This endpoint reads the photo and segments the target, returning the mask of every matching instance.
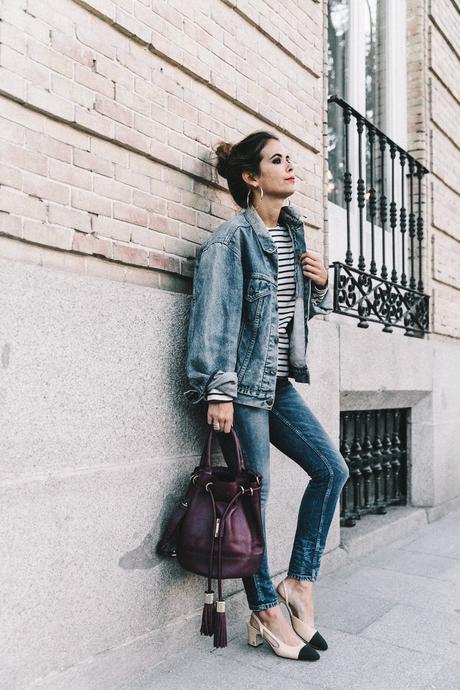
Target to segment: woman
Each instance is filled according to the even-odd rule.
[[[262,474],[261,505],[265,532],[265,510],[269,489],[270,443],[298,464],[311,477],[300,504],[296,531],[287,576],[275,589],[270,578],[266,549],[261,566],[255,575],[242,579],[251,612],[248,627],[248,643],[257,647],[264,639],[278,656],[301,660],[319,659],[318,650],[327,650],[327,643],[314,626],[313,583],[317,577],[327,535],[341,490],[348,477],[348,468],[338,449],[290,381],[310,383],[310,375],[306,359],[309,317],[332,311],[327,271],[319,257],[306,249],[303,224],[300,212],[284,202],[295,192],[294,166],[282,143],[274,134],[262,131],[253,133],[233,146],[222,142],[217,148],[217,171],[226,179],[233,199],[244,211],[219,226],[197,252],[188,335],[187,375],[192,388],[183,394],[194,404],[207,401],[207,421],[219,433],[219,440],[227,464],[234,469],[236,460],[230,432],[232,424],[240,440],[246,466]],[[287,606],[292,627],[282,614],[279,601]]]

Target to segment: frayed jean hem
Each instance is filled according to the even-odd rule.
[[[252,611],[257,612],[257,611],[261,611],[272,608],[278,605],[279,601],[278,600],[275,602],[271,602],[264,604],[260,605],[256,608],[250,607]]]
[[[318,570],[315,570],[312,575],[301,575],[293,573],[289,571],[287,573],[287,577],[298,580],[306,581],[310,581],[313,582],[317,580],[318,574]]]

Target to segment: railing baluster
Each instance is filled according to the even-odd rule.
[[[397,222],[397,206],[395,200],[395,165],[396,147],[392,141],[390,145],[391,167],[391,191],[390,214],[390,224],[392,236],[392,263],[391,282],[397,282],[396,259],[395,234],[395,230]]]
[[[385,194],[385,159],[386,139],[382,134],[379,138],[381,156],[380,165],[381,184],[380,205],[380,215],[382,238],[382,257],[381,274],[382,278],[386,279],[388,275],[387,268],[385,262],[385,229],[387,217],[387,200]]]
[[[352,481],[349,479],[343,488],[341,496],[341,524],[350,527],[354,526],[356,522],[353,518],[352,506],[353,504],[353,492]],[[350,466],[350,446],[347,439],[348,437],[348,431],[350,424],[350,415],[346,412],[341,416],[341,436],[340,451],[347,465]]]
[[[409,158],[409,210],[410,208],[409,217],[409,226],[410,248],[410,272],[409,287],[415,291],[416,285],[416,281],[414,273],[414,240],[416,229],[416,224],[414,210],[414,197],[413,180],[415,165],[414,161]]]
[[[361,455],[362,461],[362,469],[364,488],[364,503],[363,507],[367,512],[371,507],[372,503],[371,496],[371,486],[372,474],[373,474],[371,465],[372,455],[372,447],[369,436],[369,423],[370,413],[366,412],[364,415],[364,437],[362,445],[362,451]]]
[[[353,517],[360,520],[362,504],[362,483],[361,460],[361,445],[359,439],[358,425],[357,412],[352,413],[353,425],[353,436],[350,453],[350,476],[352,477],[353,487]]]
[[[376,191],[374,187],[374,154],[375,130],[372,126],[368,126],[368,135],[370,150],[370,181],[369,204],[369,209],[371,228],[371,252],[370,273],[373,275],[377,274],[377,267],[375,259],[375,228],[376,206]]]
[[[421,170],[420,166],[417,166],[418,190],[418,204],[417,227],[417,233],[419,261],[419,278],[417,287],[418,291],[423,292],[422,267],[422,252],[423,228],[422,203],[422,181],[423,173]]]
[[[400,227],[402,247],[401,252],[402,262],[401,285],[406,286],[407,284],[407,277],[405,271],[405,245],[406,223],[405,193],[405,183],[406,185],[405,171],[406,155],[404,152],[400,152],[401,178],[401,198],[400,221]]]
[[[391,468],[391,441],[388,429],[387,410],[383,410],[383,423],[384,427],[382,443],[382,455],[383,459],[382,466],[383,471],[384,495],[383,497],[386,504],[390,501]]]
[[[359,211],[359,251],[358,268],[363,271],[365,270],[365,260],[363,248],[364,227],[363,226],[363,216],[365,205],[365,182],[363,176],[362,153],[362,135],[364,127],[364,122],[362,118],[357,118],[358,144],[358,169],[357,192],[357,199]]]
[[[399,502],[401,498],[400,487],[400,469],[401,465],[400,461],[401,449],[400,451],[399,422],[400,413],[395,409],[393,420],[394,425],[391,439],[392,441],[392,458],[391,462],[393,474],[393,483],[394,489],[392,498],[396,501]]]
[[[349,127],[351,119],[351,111],[349,108],[345,108],[343,112],[344,119],[345,153],[344,193],[346,208],[347,238],[347,246],[345,262],[348,265],[353,265],[353,260],[351,248],[351,232],[350,209],[350,204],[352,200],[352,176],[349,167]]]
[[[381,462],[382,460],[382,446],[379,433],[379,413],[374,410],[374,438],[372,446],[373,458],[373,464],[375,479],[375,502],[376,512],[379,514],[384,514],[387,512],[383,497],[382,486],[382,474],[383,470]]]

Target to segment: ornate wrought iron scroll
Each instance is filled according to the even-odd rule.
[[[405,328],[405,335],[423,337],[424,333],[429,332],[429,297],[415,290],[356,269],[339,262],[334,262],[334,311],[359,319],[358,327],[367,328],[370,321],[384,324],[383,332],[392,332],[393,327]]]

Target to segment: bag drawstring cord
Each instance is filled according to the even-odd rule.
[[[206,636],[210,636],[214,635],[214,647],[227,647],[227,628],[225,606],[225,602],[223,598],[222,583],[222,546],[226,520],[232,507],[245,492],[244,486],[240,486],[240,490],[228,503],[220,521],[217,535],[216,534],[217,520],[217,511],[215,498],[211,489],[212,482],[209,482],[204,486],[211,499],[213,514],[213,522],[209,563],[207,589],[204,594],[204,602],[200,632]],[[215,548],[215,537],[217,536],[218,540],[218,597],[216,603],[214,600],[214,592],[212,588],[212,570]],[[254,487],[249,491],[260,490],[260,487]]]

